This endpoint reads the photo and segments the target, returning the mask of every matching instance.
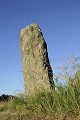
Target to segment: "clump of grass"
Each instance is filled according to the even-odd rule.
[[[56,112],[63,113],[65,112],[66,113],[70,115],[75,115],[75,116],[79,114],[80,110],[80,92],[79,94],[80,90],[80,84],[75,83],[74,84],[70,78],[69,79],[67,84],[63,86],[62,84],[58,84],[56,87],[55,93],[54,91],[53,94],[54,100],[53,107],[54,105],[53,109],[54,108]],[[76,82],[76,79],[75,80]]]
[[[50,92],[42,91],[43,92],[39,92],[34,95],[36,96],[34,96],[30,99],[29,100],[27,105],[28,109],[30,109],[32,112],[37,113],[48,113],[53,112],[53,108],[52,110],[53,104],[53,97],[52,97]]]
[[[64,66],[59,68],[61,68],[60,71],[62,70],[62,72],[58,74],[60,75],[57,77],[56,78],[55,91],[53,92],[54,96],[53,94],[54,100],[54,105],[53,103],[56,112],[63,113],[67,113],[67,114],[75,116],[79,114],[80,112],[80,65],[78,60],[80,60],[77,57],[73,56],[69,59],[71,60],[71,64],[69,64],[65,66],[63,65]],[[64,82],[62,83],[59,82],[59,79],[60,77],[60,80],[64,80]]]

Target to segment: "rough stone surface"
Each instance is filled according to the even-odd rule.
[[[44,90],[48,90],[48,91],[52,88],[54,83],[53,82],[53,74],[50,64],[48,56],[47,47],[47,45],[43,37],[41,30],[37,24],[30,24],[30,25],[21,30],[20,37],[20,42],[22,58],[23,71],[25,84],[25,94],[28,95],[32,95],[36,93],[38,91]]]

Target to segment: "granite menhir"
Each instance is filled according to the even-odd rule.
[[[43,37],[43,35],[40,28],[37,24],[30,24],[30,25],[22,29],[20,33],[20,43],[22,58],[23,73],[24,77],[25,87],[25,95],[27,95],[31,96],[35,94],[40,91],[44,90],[46,91],[50,91],[50,89],[52,89],[54,85],[53,78],[53,74],[49,60],[48,55],[47,49],[47,45]]]

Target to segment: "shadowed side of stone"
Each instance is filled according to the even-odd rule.
[[[48,90],[48,91],[52,88],[54,84],[53,79],[53,74],[50,64],[48,56],[47,47],[47,45],[43,37],[41,30],[37,24],[30,24],[29,26],[24,28],[24,29],[21,30],[20,37],[20,43],[22,58],[23,71],[25,84],[25,94],[28,95],[32,95],[36,93],[38,91],[44,90]]]

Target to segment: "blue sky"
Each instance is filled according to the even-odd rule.
[[[56,72],[56,67],[64,62],[70,55],[75,54],[79,56],[80,56],[80,0],[0,0],[0,95],[4,93],[5,94],[16,94],[17,92],[21,92],[24,90],[24,86],[22,68],[21,60],[20,45],[20,30],[26,26],[27,26],[32,23],[37,23],[40,27],[43,33],[46,42],[47,42],[49,58],[50,58],[50,62],[52,66],[54,73]]]

